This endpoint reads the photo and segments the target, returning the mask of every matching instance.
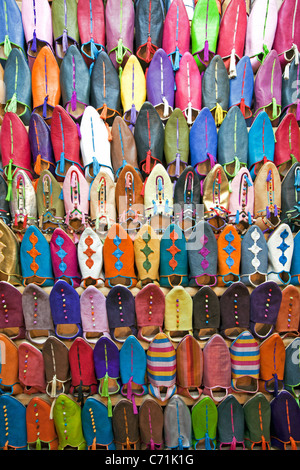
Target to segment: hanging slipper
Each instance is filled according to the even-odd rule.
[[[255,394],[258,392],[258,388],[260,365],[260,356],[259,345],[258,343],[250,331],[246,330],[237,336],[237,337],[231,344],[229,348],[231,361],[232,373],[232,387],[234,392],[242,392],[250,394]],[[244,368],[244,363],[247,362],[247,369]]]
[[[276,331],[273,334],[263,341],[260,345],[260,364],[259,387],[259,391],[269,393],[275,397],[284,389],[284,383],[283,381],[284,377],[285,355],[285,346],[282,338]]]
[[[187,122],[180,108],[176,108],[170,116],[165,126],[164,155],[167,167],[167,171],[173,181],[176,182],[188,164],[189,154],[189,130]]]
[[[248,16],[245,44],[245,48],[244,55],[250,58],[251,65],[254,73],[256,73],[266,55],[272,48],[277,26],[278,14],[278,6],[276,0],[264,0],[260,2],[252,5],[250,13]]]
[[[103,244],[94,230],[90,227],[86,227],[80,237],[77,247],[77,253],[79,268],[81,275],[81,281],[80,285],[85,289],[89,286],[93,286],[100,287],[104,285],[103,262]]]
[[[187,241],[187,246],[189,269],[189,285],[194,287],[206,285],[215,286],[217,282],[217,241],[212,228],[208,222],[201,219],[197,225],[196,225]]]
[[[21,285],[22,283],[20,260],[19,252],[20,250],[20,242],[16,235],[2,218],[0,220],[0,241],[1,255],[0,278],[1,281],[6,281],[13,285]]]
[[[282,186],[281,197],[282,198],[281,205],[281,219],[282,223],[287,223],[290,227],[293,233],[299,231],[299,212],[298,208],[300,207],[299,193],[300,187],[300,162],[293,164],[286,174],[282,181],[281,188]]]
[[[116,223],[110,227],[105,239],[103,249],[103,258],[105,270],[105,287],[112,287],[120,284],[129,288],[135,286],[137,282],[134,263],[134,251],[133,242],[129,235],[122,227],[122,226]]]
[[[252,117],[252,104],[254,85],[254,76],[253,71],[250,60],[248,56],[243,56],[239,61],[236,67],[236,77],[230,79],[229,109],[233,106],[238,105],[243,115],[246,120]]]
[[[6,199],[8,190],[8,186],[6,181],[3,176],[4,175],[0,173],[0,218],[3,222],[9,226],[11,225],[11,216],[9,203]]]
[[[294,246],[293,235],[290,227],[285,223],[281,223],[270,235],[267,242],[268,248],[268,258],[269,262],[268,267],[268,281],[272,280],[280,285],[284,284],[285,285],[289,283],[290,279],[290,269]]]
[[[1,13],[0,16],[1,20],[0,35],[0,61],[4,69],[8,57],[13,48],[19,48],[23,52],[25,57],[25,40],[24,33],[21,10],[15,0],[4,0],[1,4],[0,8]]]
[[[107,399],[107,416],[112,418],[112,407],[111,396],[119,393],[120,387],[120,366],[119,349],[113,340],[103,335],[96,343],[94,347],[93,353],[95,373],[99,384],[98,387],[98,394],[102,397]],[[131,402],[130,405],[132,409]]]
[[[282,390],[282,392],[272,399],[270,403],[271,411],[271,427],[270,425],[271,443],[272,447],[279,450],[298,450],[300,446],[300,433],[298,423],[300,413],[299,406],[295,398],[286,390]]]
[[[52,16],[52,23],[54,42],[54,46],[55,54],[58,60],[61,61],[66,53],[69,46],[72,45],[79,47],[80,38],[79,35],[77,15],[77,0],[54,0],[51,6]]]
[[[245,425],[244,436],[246,449],[251,450],[271,450],[270,435],[271,413],[270,402],[262,392],[258,392],[243,404],[244,415],[244,421]]]
[[[220,307],[219,298],[214,290],[209,286],[202,286],[193,297],[193,336],[198,340],[208,340],[215,334],[218,332],[220,324]]]
[[[130,57],[133,53],[134,35],[135,11],[131,0],[107,0],[105,8],[105,24],[107,43],[106,47],[108,54],[119,74],[121,76],[125,65]]]
[[[89,104],[90,98],[90,74],[85,62],[79,50],[75,45],[71,45],[66,52],[60,66],[60,82],[62,102],[63,106],[75,121],[76,122],[80,121],[86,108]]]
[[[207,396],[199,400],[197,403],[193,405],[191,412],[193,435],[193,449],[198,450],[202,449],[207,450],[216,450],[217,444],[216,436],[217,434],[218,412],[217,407],[213,400]]]
[[[112,225],[116,224],[116,212],[115,189],[114,181],[106,172],[100,171],[90,185],[89,202],[90,200],[90,222],[92,227],[100,238],[103,241]]]
[[[75,235],[81,234],[88,224],[89,206],[89,184],[80,169],[75,164],[69,167],[63,183],[63,198],[65,209],[65,221],[64,221],[68,231],[76,237]]]
[[[212,227],[215,233],[219,233],[225,226],[228,220],[229,208],[229,199],[230,195],[228,178],[221,164],[217,163],[213,167],[208,173],[205,179],[204,178],[203,191],[204,219],[208,221]]]
[[[111,134],[112,138],[111,143],[111,157],[113,172],[114,170],[115,180],[117,180],[120,173],[127,164],[132,165],[135,170],[139,171],[138,165],[138,161],[137,150],[134,136],[125,122],[120,116],[116,116],[113,122],[111,129]]]
[[[177,375],[177,393],[182,396],[190,398],[195,401],[195,400],[199,399],[202,393],[203,363],[203,353],[199,343],[193,336],[189,334],[184,337],[179,343],[176,349]]]
[[[203,185],[204,179],[217,162],[217,147],[218,137],[216,125],[213,115],[207,107],[203,107],[197,116],[190,130],[189,137],[189,141],[191,164],[194,168],[199,178],[201,186],[201,194],[203,194]],[[203,139],[198,138],[199,135],[203,135]]]
[[[267,280],[268,266],[268,249],[266,240],[262,231],[258,226],[252,225],[243,236],[241,244],[241,267],[240,272],[241,281],[246,285],[255,287],[261,284]]]
[[[300,338],[296,337],[286,346],[285,353],[284,376],[284,387],[297,401],[299,404],[299,387],[300,381],[298,362],[294,360],[295,354],[299,350],[299,346]]]
[[[103,293],[94,285],[89,285],[82,293],[80,296],[80,303],[81,317],[83,332],[83,338],[92,345],[96,343],[100,337],[105,336],[110,337],[106,306],[106,299]]]
[[[33,174],[31,160],[31,154],[28,133],[24,124],[16,113],[6,112],[2,123],[0,140],[3,172],[8,186],[6,200],[11,202],[12,194],[12,183],[17,171],[22,170],[31,181],[33,178]]]
[[[58,105],[54,108],[51,123],[50,134],[56,166],[55,173],[59,181],[63,181],[71,165],[74,165],[83,171],[83,169],[80,152],[80,140],[77,126],[74,121],[65,109],[62,106]]]
[[[212,0],[198,0],[195,6],[194,12],[191,24],[191,39],[192,53],[201,72],[205,70],[214,55],[216,54],[220,23],[220,17],[217,2]]]
[[[254,119],[249,130],[248,137],[248,166],[252,180],[254,181],[261,167],[268,161],[274,162],[275,142],[275,138],[272,123],[266,111],[261,111]]]
[[[265,232],[271,233],[280,223],[281,199],[281,182],[279,173],[274,163],[267,160],[262,166],[257,175],[254,182],[254,213],[255,225],[259,226],[265,234]]]
[[[217,54],[221,56],[227,69],[229,78],[234,78],[237,76],[236,67],[239,60],[243,57],[247,25],[247,18],[246,5],[243,0],[232,0],[221,17],[218,40]]]
[[[57,397],[53,403],[52,415],[55,427],[57,431],[58,439],[58,450],[86,450],[86,442],[83,435],[81,415],[81,406],[69,395],[62,393]]]
[[[275,35],[272,48],[277,51],[282,71],[284,71],[285,66],[297,55],[300,48],[300,31],[299,27],[300,11],[298,3],[296,0],[288,0],[282,5],[278,11],[278,17]]]
[[[288,113],[293,113],[298,123],[300,122],[300,93],[298,81],[299,80],[300,66],[299,62],[300,54],[298,53],[285,69],[282,79],[281,99],[282,101],[282,114],[281,118],[285,116]]]
[[[2,450],[27,450],[27,440],[26,417],[26,406],[14,396],[4,395],[0,397],[1,414],[0,417],[0,429],[1,433],[0,448]]]
[[[278,312],[276,323],[275,330],[280,336],[283,340],[286,338],[294,338],[299,335],[297,326],[299,323],[299,306],[300,298],[299,293],[296,286],[290,284],[282,289],[282,298],[279,311]]]
[[[142,104],[136,121],[134,133],[138,157],[139,168],[146,181],[155,165],[163,162],[164,140],[164,127],[158,113],[150,102],[147,101]]]
[[[113,431],[116,450],[140,450],[140,438],[139,427],[138,414],[134,414],[131,402],[125,398],[121,398],[118,402],[114,407],[112,417]]]
[[[111,60],[106,52],[102,51],[95,60],[92,70],[90,70],[90,105],[95,108],[108,128],[113,124],[115,118],[121,115],[120,79],[116,70]]]
[[[136,55],[144,66],[147,67],[151,62],[156,51],[161,48],[164,23],[164,11],[162,2],[159,0],[148,0],[145,2],[138,1],[135,7],[135,41]]]
[[[225,398],[223,402],[219,404],[217,409],[218,415],[217,430],[218,450],[245,450],[244,435],[244,410],[242,404],[240,404],[236,397],[232,394]]]
[[[179,395],[173,395],[166,405],[164,413],[164,434],[165,450],[181,450],[190,449],[192,442],[192,426],[190,409]]]
[[[172,223],[166,228],[161,238],[160,249],[160,285],[163,287],[167,287],[171,288],[175,286],[180,286],[187,287],[189,282],[188,277],[188,265],[187,242],[181,229],[176,224]]]
[[[226,339],[232,341],[242,332],[249,329],[250,315],[250,294],[248,288],[241,282],[234,282],[228,287],[226,289],[220,297],[220,334]]]
[[[278,284],[273,281],[267,281],[258,286],[251,292],[250,301],[250,331],[252,335],[260,341],[265,339],[271,335],[274,332],[278,314],[282,298],[282,292]]]
[[[282,73],[280,65],[279,57],[275,49],[272,49],[266,56],[256,75],[254,86],[254,95],[255,99],[254,104],[254,118],[260,111],[266,111],[271,121],[275,125],[281,113],[282,108],[281,103],[282,77]]]
[[[189,51],[190,43],[190,25],[188,15],[183,0],[173,0],[169,8],[165,17],[162,41],[162,47],[170,58],[174,73],[178,71],[180,67],[180,62],[182,57],[185,52]]]
[[[1,324],[1,332],[12,341],[25,338],[25,323],[23,314],[22,301],[22,295],[16,286],[11,285],[8,281],[1,281],[0,285],[0,289],[2,301],[1,311],[2,309]],[[14,385],[11,382],[10,385]]]
[[[122,395],[132,402],[133,410],[134,414],[138,414],[138,410],[135,397],[141,397],[148,393],[148,388],[145,382],[147,358],[146,357],[146,353],[143,347],[135,336],[131,335],[127,337],[120,350],[120,374],[122,383],[121,392]]]
[[[228,396],[232,392],[231,381],[231,370],[230,351],[225,339],[218,333],[216,333],[210,337],[203,348],[203,394],[210,398],[215,402],[220,402]],[[216,357],[222,357],[222,361],[215,361]]]
[[[164,448],[164,438],[163,434],[164,424],[164,416],[162,407],[152,398],[146,398],[142,402],[139,409],[139,424],[141,443],[141,450],[160,450]]]
[[[90,183],[97,175],[100,171],[107,172],[110,177],[114,179],[113,171],[111,161],[111,147],[108,130],[104,122],[100,117],[96,109],[91,106],[87,106],[84,111],[81,121],[80,128],[81,139],[80,140],[80,147],[86,181]]]
[[[218,286],[228,286],[234,282],[240,281],[240,272],[241,250],[241,235],[237,231],[234,225],[228,223],[225,227],[221,232],[217,240],[218,252]]]
[[[37,183],[36,190],[38,225],[40,229],[44,233],[52,233],[57,227],[64,228],[64,222],[65,212],[64,203],[60,196],[62,190],[61,186],[51,172],[47,170],[43,170],[41,173]]]
[[[88,67],[95,63],[95,61],[100,53],[105,50],[105,12],[103,0],[92,0],[88,2],[83,0],[79,0],[77,4],[77,15],[79,35],[81,44],[80,49],[84,59]]]
[[[81,275],[79,269],[77,254],[77,248],[75,244],[68,234],[61,228],[57,227],[54,231],[49,242],[54,276],[56,283],[59,279],[63,279],[75,288],[79,287],[81,280]]]
[[[20,344],[18,348],[19,362],[19,378],[20,382],[23,387],[23,392],[28,395],[39,393],[45,393],[46,389],[46,381],[45,376],[44,363],[42,353],[40,349],[36,346],[26,341],[25,341]]]
[[[21,12],[25,38],[27,45],[27,50],[28,64],[31,71],[35,60],[41,48],[46,45],[52,49],[53,40],[52,17],[51,7],[47,1],[48,0],[44,0],[37,2],[33,2],[30,0],[23,0]]]
[[[135,305],[134,298],[132,293],[126,286],[116,285],[112,287],[107,296],[106,301],[108,320],[110,331],[110,335],[115,342],[124,343],[129,335],[137,336],[137,331],[136,324]]]
[[[53,419],[51,419],[51,403],[48,397],[36,396],[31,398],[26,408],[26,424],[28,448],[30,450],[57,450],[58,446],[58,438]]]
[[[151,342],[147,351],[147,370],[149,393],[160,401],[164,402],[176,394],[177,387],[176,384],[176,352],[173,345],[164,333],[158,333]]]
[[[164,232],[171,222],[173,213],[173,186],[170,178],[162,163],[156,163],[150,173],[150,175],[146,180],[144,188],[144,205],[145,209],[144,213],[150,226],[158,233]]]
[[[247,167],[242,167],[231,181],[231,191],[229,201],[229,212],[228,221],[234,225],[238,232],[243,236],[248,229],[252,225],[254,212],[254,191],[253,182]]]
[[[294,163],[300,162],[300,142],[299,127],[295,116],[291,113],[287,113],[283,118],[276,129],[275,134],[274,162],[280,174],[281,178],[283,178]]]
[[[164,329],[165,333],[170,340],[176,343],[180,342],[186,335],[192,335],[192,322],[193,304],[191,295],[185,290],[183,286],[177,285],[168,292],[165,297],[165,306]]]
[[[54,334],[54,328],[50,306],[49,295],[42,287],[32,283],[26,286],[22,294],[22,306],[25,324],[25,336],[28,341],[38,347],[41,347],[49,336]]]
[[[145,75],[139,61],[135,55],[131,55],[126,63],[120,80],[121,94],[121,102],[123,110],[123,118],[128,125],[131,131],[134,131],[138,115],[142,106],[146,100],[146,80]]]
[[[93,352],[93,348],[83,337],[77,337],[72,343],[69,349],[69,359],[71,378],[70,394],[83,406],[84,402],[86,398],[97,393],[98,386],[94,368]]]
[[[54,335],[50,335],[42,346],[42,351],[44,362],[46,380],[47,384],[46,389],[46,393],[50,398],[54,398],[63,393],[68,394],[70,388],[71,380],[69,358],[69,349],[65,343]]]
[[[241,167],[247,167],[248,159],[248,132],[246,122],[238,106],[230,108],[220,127],[218,134],[218,163],[222,165],[227,176],[230,182],[237,174]]]
[[[49,125],[52,121],[52,117],[55,107],[59,104],[61,97],[60,70],[55,57],[52,51],[48,46],[44,46],[39,52],[35,60],[32,70],[32,89],[33,111],[37,113],[44,118]]]
[[[82,427],[88,450],[115,450],[114,437],[112,427],[112,418],[107,416],[107,408],[105,404],[99,400],[97,396],[88,396],[82,408]]]
[[[135,307],[138,333],[137,338],[142,341],[149,343],[153,340],[154,336],[162,331],[165,309],[165,297],[159,286],[153,283],[149,283],[141,288],[135,297]]]
[[[202,78],[202,107],[207,107],[211,112],[215,120],[216,126],[220,126],[224,119],[227,113],[229,105],[229,100],[230,88],[228,74],[223,61],[220,55],[215,55],[212,59],[205,71]],[[211,86],[213,82],[214,86]]]
[[[0,396],[12,396],[17,395],[23,392],[23,387],[19,380],[19,362],[18,347],[14,341],[15,340],[10,338],[4,333],[0,333],[1,345],[1,371],[0,375],[1,381],[0,392]]]
[[[201,76],[197,65],[191,53],[187,51],[183,55],[180,62],[180,68],[175,75],[175,83],[176,87],[175,96],[175,107],[180,109],[185,117],[189,126],[193,124],[202,107],[201,82]]]
[[[13,48],[7,60],[4,72],[5,98],[6,103],[5,108],[5,112],[12,112],[17,114],[23,122],[25,126],[29,125],[31,110],[31,75],[29,67],[23,52],[17,48]]]
[[[28,134],[33,163],[34,174],[38,178],[44,170],[51,172],[52,175],[55,175],[55,167],[56,167],[52,144],[51,139],[50,126],[46,122],[40,115],[36,113],[32,113],[30,117],[29,124]]]
[[[144,219],[144,198],[142,194],[143,185],[143,181],[140,175],[132,166],[127,164],[120,173],[115,187],[117,215],[118,215],[118,221],[121,225],[129,234],[133,239],[142,226]]]
[[[56,337],[62,340],[75,340],[77,337],[82,336],[82,330],[80,310],[80,300],[79,295],[73,286],[72,286],[63,279],[58,279],[51,290],[49,297]]]
[[[10,211],[12,218],[11,228],[21,240],[26,231],[29,226],[36,225],[37,221],[37,209],[36,192],[31,180],[27,175],[25,171],[18,169],[12,182],[12,196],[10,202]]]
[[[166,52],[160,47],[155,53],[151,61],[147,70],[146,81],[147,100],[152,104],[157,111],[161,119],[164,123],[168,120],[174,108],[174,94],[175,80],[172,66]]]
[[[187,239],[188,239],[193,229],[198,223],[201,217],[200,211],[201,189],[199,179],[193,167],[188,165],[181,174],[175,184],[174,191],[174,220],[180,227],[183,231]]]

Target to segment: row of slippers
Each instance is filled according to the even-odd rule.
[[[299,139],[299,127],[297,119],[292,112],[287,112],[275,132],[266,110],[262,109],[248,129],[239,106],[234,105],[229,109],[218,129],[211,108],[205,105],[201,109],[190,128],[183,113],[178,106],[171,110],[169,118],[164,125],[154,105],[144,99],[136,112],[136,121],[132,130],[125,117],[117,115],[109,126],[95,105],[86,105],[79,124],[74,121],[67,110],[57,102],[52,110],[51,126],[36,111],[29,115],[28,130],[14,109],[6,112],[3,118],[0,144],[2,166],[10,187],[11,181],[17,169],[23,169],[31,180],[38,178],[43,169],[48,169],[59,181],[63,181],[70,165],[74,165],[80,169],[90,184],[100,170],[106,172],[113,180],[117,180],[126,162],[133,166],[140,174],[142,180],[147,179],[153,166],[157,163],[164,164],[172,181],[176,181],[186,166],[192,165],[202,183],[209,170],[217,163],[221,164],[229,181],[234,178],[241,167],[248,168],[253,182],[261,166],[266,161],[274,162],[282,180],[293,163],[300,161]],[[128,85],[125,90],[132,90]]]
[[[94,286],[90,286],[80,294],[64,280],[58,280],[48,295],[46,290],[34,284],[29,284],[22,293],[14,286],[4,281],[0,282],[1,304],[1,330],[9,335],[11,340],[26,339],[38,347],[42,346],[48,335],[53,334],[62,340],[73,340],[80,336],[93,345],[103,335],[108,336],[121,345],[129,335],[133,335],[143,342],[150,343],[156,333],[164,331],[169,340],[176,343],[180,342],[185,334],[191,334],[198,340],[208,341],[213,334],[218,333],[228,340],[232,341],[247,328],[260,342],[268,337],[275,331],[284,337],[297,336],[300,330],[299,289],[291,284],[282,289],[272,281],[268,281],[255,288],[250,294],[246,286],[239,282],[235,282],[218,297],[215,291],[209,287],[201,287],[193,297],[181,286],[176,286],[165,295],[157,285],[149,284],[141,289],[135,297],[128,288],[120,285],[114,286],[106,296]]]
[[[18,399],[18,393],[24,392],[30,394],[40,391],[48,394],[46,401],[40,397],[32,397],[28,405],[28,414],[34,410],[39,425],[31,428],[31,445],[40,449],[44,439],[42,427],[54,430],[56,426],[61,448],[68,446],[84,449],[88,446],[93,449],[98,445],[118,444],[117,449],[139,449],[141,444],[152,450],[151,431],[146,440],[139,441],[139,419],[148,396],[148,418],[144,424],[148,431],[163,423],[163,412],[159,402],[165,402],[164,418],[168,418],[168,425],[165,430],[166,447],[182,449],[204,445],[208,451],[216,448],[216,428],[219,423],[228,439],[219,442],[234,449],[234,441],[244,447],[244,413],[234,393],[244,391],[249,397],[244,406],[244,410],[249,406],[248,419],[260,433],[248,437],[247,448],[260,447],[264,450],[270,448],[270,410],[274,407],[277,431],[272,444],[281,449],[287,446],[297,450],[299,438],[299,410],[297,390],[299,383],[299,365],[295,358],[295,352],[299,347],[299,336],[286,347],[278,334],[273,334],[259,346],[251,334],[245,330],[229,348],[222,337],[216,333],[202,350],[193,336],[187,335],[175,350],[164,333],[157,334],[146,353],[134,336],[129,336],[120,350],[105,335],[97,341],[94,349],[81,338],[77,338],[70,348],[52,335],[46,340],[42,352],[24,341],[18,348],[1,334],[1,343],[6,344],[7,360],[4,366],[3,380],[17,381],[0,396],[0,411],[1,447],[6,449],[14,446],[26,449],[26,408]],[[123,429],[122,438],[109,439],[107,433],[113,422],[116,429]],[[193,397],[192,415],[197,415],[191,420],[190,411],[182,397]],[[12,426],[16,419],[23,422],[23,445],[17,443],[21,433],[21,426]],[[85,438],[82,440],[81,418],[88,421]],[[124,396],[112,407],[111,396],[118,393]],[[218,411],[222,410],[227,418],[219,421]],[[250,366],[246,372],[240,360],[249,362]],[[107,398],[107,406],[98,400],[100,396]],[[140,407],[136,405],[135,398],[139,396],[142,400]],[[71,425],[63,433],[60,424]],[[153,441],[152,445],[163,445],[163,440]],[[267,390],[271,395],[271,405],[265,394]],[[52,439],[47,438],[50,450]],[[147,374],[149,386],[144,383]],[[215,361],[216,357],[222,357],[222,361]],[[64,423],[59,422],[64,415]],[[161,367],[165,374],[159,373]],[[192,443],[192,426],[194,434]],[[187,375],[187,364],[190,368]]]
[[[103,150],[104,143],[101,139],[101,162],[89,151],[90,162],[85,168],[85,174],[80,163],[79,139],[76,124],[71,120],[77,143],[73,133],[67,133],[69,140],[67,144],[65,134],[55,135],[52,142],[57,148],[57,167],[61,171],[57,177],[54,163],[49,162],[49,139],[42,140],[48,149],[44,154],[38,145],[34,153],[39,160],[36,178],[32,180],[31,164],[32,156],[28,133],[16,114],[6,113],[0,136],[3,170],[1,178],[1,216],[21,235],[30,223],[38,223],[43,232],[51,232],[55,226],[65,226],[75,234],[80,234],[88,222],[94,227],[102,238],[107,234],[107,227],[118,220],[126,226],[130,223],[132,234],[146,220],[160,214],[166,222],[175,217],[183,226],[198,218],[202,203],[204,217],[211,222],[216,232],[228,221],[235,224],[241,233],[254,222],[266,233],[270,233],[281,221],[289,224],[294,232],[298,230],[298,197],[300,180],[299,129],[297,122],[295,129],[297,134],[291,133],[292,113],[286,116],[285,136],[278,148],[289,149],[279,153],[288,157],[282,164],[276,165],[274,161],[274,134],[271,126],[272,146],[263,123],[266,113],[262,112],[256,122],[261,121],[261,132],[254,132],[255,139],[254,152],[256,156],[255,164],[247,169],[247,163],[228,150],[230,133],[224,132],[223,137],[225,153],[231,162],[220,157],[221,164],[213,157],[216,149],[208,149],[200,154],[205,157],[204,161],[188,165],[190,131],[177,148],[171,148],[176,139],[170,139],[168,145],[156,132],[150,153],[147,139],[141,138],[140,143],[146,143],[141,152],[137,152],[134,137],[122,119],[116,117],[114,135],[119,134],[119,139],[112,140],[116,146],[114,152]],[[173,157],[166,168],[162,161],[163,150],[156,152],[155,139],[167,147]],[[55,108],[56,130],[61,128],[60,123],[65,111],[59,106]],[[168,121],[175,132],[182,112]],[[104,124],[94,108],[88,107],[85,112],[90,115],[95,113],[99,124]],[[286,146],[286,137],[293,135],[297,137],[290,146]],[[87,132],[84,140],[90,146],[93,141]],[[247,146],[240,145],[242,138],[238,131],[239,147],[247,151]],[[212,119],[211,111],[203,109],[198,117],[208,113]],[[142,124],[140,138],[148,127]],[[163,221],[157,230],[163,230],[167,223]],[[234,107],[231,114],[235,115],[238,108]],[[267,151],[268,141],[273,150]],[[148,113],[147,102],[143,111]],[[211,168],[206,167],[209,158]],[[217,137],[220,142],[221,129]],[[98,135],[96,124],[94,131]]]
[[[36,6],[29,1],[22,2],[22,13],[14,0],[4,0],[3,5],[3,36],[0,40],[4,51],[2,62],[5,66],[15,48],[28,59],[33,75],[37,75],[39,80],[33,79],[33,93],[38,93],[33,102],[33,111],[37,110],[47,118],[51,117],[51,111],[62,93],[65,106],[72,110],[76,120],[89,101],[89,65],[95,66],[98,57],[105,53],[110,60],[118,81],[118,72],[129,76],[132,83],[132,74],[125,73],[126,66],[132,57],[136,58],[134,75],[139,75],[137,69],[149,68],[158,50],[164,52],[170,72],[166,73],[165,86],[167,91],[162,102],[160,77],[155,95],[164,109],[174,106],[171,99],[175,88],[181,90],[183,108],[191,124],[193,111],[197,114],[202,104],[197,89],[201,89],[201,72],[206,72],[210,67],[210,73],[219,77],[218,90],[228,94],[229,81],[237,79],[237,103],[242,103],[243,112],[252,115],[251,107],[253,89],[257,88],[255,103],[255,114],[266,106],[273,121],[289,108],[299,108],[291,90],[287,97],[282,92],[281,78],[288,82],[292,74],[292,59],[298,67],[299,32],[297,27],[299,12],[298,4],[294,0],[284,1],[279,11],[277,1],[257,2],[252,6],[248,21],[246,2],[242,0],[232,0],[223,4],[223,10],[216,0],[198,0],[192,15],[191,26],[184,0],[174,0],[165,6],[161,0],[144,2],[109,0],[104,7],[103,1],[76,4],[76,0],[54,0],[51,8],[47,0]],[[47,81],[52,93],[34,90],[35,86],[45,82],[44,58],[37,60],[43,48],[43,54],[51,55],[50,60],[53,65]],[[222,94],[209,109],[215,109],[219,124],[228,110],[228,95],[223,103]],[[134,116],[139,110],[139,99],[132,107],[132,97],[122,102],[124,115],[128,113],[129,121],[134,127]],[[69,74],[60,91],[58,63],[68,63]],[[244,74],[245,65],[238,66],[244,56],[248,59],[248,74]],[[18,99],[26,108],[25,114],[31,108],[28,99]],[[145,76],[141,82],[137,76],[141,97],[145,84]],[[71,48],[78,53],[77,64],[74,56],[67,58]],[[183,76],[177,80],[185,84],[174,83],[174,73]],[[208,85],[208,95],[212,96],[217,93]],[[187,83],[189,92],[196,95],[192,101],[187,95]],[[110,109],[120,113],[115,103]],[[281,104],[281,94],[288,100]],[[99,43],[95,42],[95,35],[99,36]],[[200,85],[191,87],[191,81]],[[254,83],[254,71],[258,78]],[[162,67],[158,64],[159,76]],[[8,96],[8,105],[13,97]],[[25,41],[28,47],[25,55]],[[80,80],[85,75],[88,80]],[[16,95],[13,104],[16,108]],[[36,74],[38,68],[43,71]]]
[[[97,396],[88,396],[82,409],[70,394],[61,394],[56,400],[52,410],[47,398],[33,397],[26,407],[17,398],[6,395],[0,396],[0,422],[1,436],[0,447],[4,450],[150,450],[248,450],[298,450],[300,438],[299,429],[299,407],[293,396],[287,390],[282,390],[270,403],[262,393],[257,393],[242,406],[233,395],[228,395],[221,404],[216,405],[210,397],[203,397],[190,409],[179,395],[174,395],[164,409],[152,398],[145,398],[137,414],[133,414],[131,403],[124,397],[114,407],[112,417],[108,417],[106,406]]]
[[[299,287],[300,269],[298,251],[300,237],[299,232],[294,236],[288,224],[281,223],[270,235],[267,242],[261,229],[253,224],[242,237],[233,224],[226,224],[217,239],[208,221],[200,220],[187,240],[178,224],[170,224],[160,239],[150,225],[146,224],[138,231],[134,242],[120,224],[111,225],[103,244],[92,227],[86,227],[77,245],[65,230],[59,228],[55,229],[49,241],[37,226],[32,225],[27,228],[20,244],[10,228],[0,219],[1,237],[1,278],[15,286],[26,286],[32,283],[42,287],[53,287],[58,280],[63,279],[74,288],[91,286],[111,288],[119,284],[130,289],[134,287],[142,288],[151,282],[165,288],[210,286],[227,287],[236,281],[255,288],[267,281],[272,281],[281,286],[292,284]]]
[[[11,395],[43,393],[54,399],[61,393],[72,393],[81,403],[87,395],[98,393],[108,399],[108,414],[111,415],[112,407],[111,396],[121,394],[130,399],[135,413],[137,405],[136,400],[148,393],[164,404],[176,393],[195,401],[203,395],[209,395],[215,402],[221,402],[230,392],[252,394],[259,391],[276,396],[284,386],[297,398],[299,382],[299,360],[295,360],[295,351],[298,351],[300,338],[294,335],[286,345],[279,333],[275,332],[259,343],[249,329],[245,329],[228,345],[224,337],[215,332],[203,347],[191,334],[187,334],[174,346],[166,334],[161,332],[154,335],[146,351],[135,335],[129,335],[120,347],[107,335],[103,335],[92,345],[82,337],[77,337],[69,346],[59,338],[50,334],[40,348],[26,340],[18,344],[1,332],[1,347],[5,357],[1,365],[1,393]],[[247,362],[247,370],[243,365]]]

